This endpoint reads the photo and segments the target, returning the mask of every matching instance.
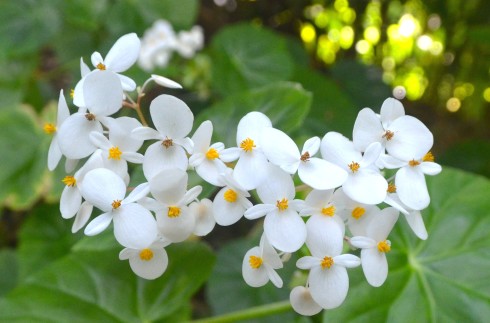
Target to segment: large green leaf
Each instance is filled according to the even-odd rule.
[[[236,128],[240,119],[249,112],[254,111],[259,111],[264,113],[271,119],[273,126],[286,132],[289,133],[301,126],[309,110],[311,102],[311,94],[302,88],[299,84],[285,82],[281,82],[248,91],[229,97],[222,102],[216,104],[198,116],[197,124],[205,120],[211,120],[213,123],[215,140],[222,141],[228,146],[236,146]]]
[[[445,167],[440,175],[428,178],[428,185],[431,196],[431,204],[423,214],[429,235],[426,241],[418,240],[408,227],[405,220],[401,219],[389,237],[392,243],[392,251],[388,255],[390,269],[386,283],[378,289],[368,285],[359,268],[350,272],[351,286],[346,300],[342,306],[337,309],[324,312],[324,322],[485,322],[490,316],[490,208],[490,181],[485,178]]]
[[[15,287],[18,279],[18,269],[17,256],[14,250],[8,249],[2,249],[0,252],[0,297],[4,295],[8,292]]]
[[[293,61],[287,50],[287,44],[285,40],[272,32],[255,26],[250,25],[240,24],[224,29],[218,34],[214,38],[211,45],[212,55],[212,83],[216,91],[223,95],[239,92],[245,89],[260,87],[271,83],[271,82],[288,80],[292,73],[293,67]]]
[[[118,261],[118,249],[95,252],[91,251],[80,251],[74,252],[31,277],[0,301],[0,321],[5,322],[19,321],[26,322],[166,322],[188,320],[189,310],[188,303],[190,298],[208,277],[214,262],[214,256],[208,247],[201,243],[194,242],[169,246],[167,249],[169,257],[169,266],[163,276],[153,281],[147,281],[139,278],[130,270],[128,261]]]

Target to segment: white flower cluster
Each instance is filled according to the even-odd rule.
[[[202,49],[204,42],[204,36],[202,27],[198,26],[194,26],[188,31],[175,32],[171,24],[165,20],[161,19],[154,22],[153,26],[147,30],[145,32],[141,42],[141,49],[138,61],[139,66],[146,71],[150,71],[157,67],[166,67],[173,53],[176,52],[181,56],[185,58],[192,58],[198,50]]]
[[[128,259],[132,270],[142,278],[153,279],[163,275],[169,261],[164,248],[169,244],[183,241],[192,235],[205,236],[216,224],[226,226],[234,224],[242,218],[253,219],[264,217],[264,231],[259,246],[248,251],[243,260],[243,278],[249,286],[260,287],[270,280],[276,287],[283,287],[282,279],[276,271],[297,251],[306,244],[309,254],[299,259],[295,266],[309,272],[306,285],[293,288],[290,298],[293,307],[299,314],[310,315],[339,306],[347,295],[349,284],[347,269],[361,265],[369,285],[380,286],[385,281],[388,271],[386,256],[392,246],[387,238],[401,211],[418,238],[427,239],[427,233],[420,213],[430,202],[424,175],[434,175],[442,171],[429,152],[433,144],[432,134],[418,119],[405,115],[402,103],[389,97],[383,104],[379,115],[369,108],[361,110],[355,122],[352,141],[337,132],[328,132],[322,139],[314,137],[306,141],[301,150],[287,134],[273,127],[270,119],[261,112],[250,112],[240,120],[236,133],[236,147],[225,148],[223,143],[212,143],[213,124],[209,121],[202,122],[190,138],[194,120],[193,113],[183,101],[170,95],[160,95],[151,102],[149,110],[154,128],[144,125],[134,118],[112,116],[124,106],[140,109],[127,93],[136,88],[132,80],[119,74],[135,64],[141,43],[135,34],[128,34],[118,40],[104,59],[99,53],[92,54],[93,72],[82,62],[82,78],[74,90],[74,103],[79,110],[71,115],[62,92],[59,99],[57,124],[46,124],[45,130],[54,135],[48,158],[48,169],[54,169],[64,154],[67,172],[72,173],[78,164],[84,163],[72,174],[62,179],[66,186],[61,196],[60,207],[62,218],[75,218],[72,231],[76,232],[84,227],[85,235],[97,235],[113,223],[114,237],[124,248],[119,255],[120,259]],[[201,186],[188,187],[188,171],[194,171],[205,181],[218,188],[213,201],[200,197]],[[146,181],[134,187],[129,187],[128,163],[141,164]],[[304,200],[296,199],[295,173],[299,183],[311,190]],[[177,83],[158,76],[152,76],[151,80],[168,87],[178,87]],[[361,249],[359,257],[353,254],[342,254],[345,245]],[[397,169],[393,181],[385,179],[383,169]],[[249,198],[253,189],[261,203],[253,205]],[[145,140],[151,142],[143,155],[139,151]],[[102,213],[91,220],[94,206]],[[138,92],[138,99],[144,95],[145,84]],[[381,210],[378,206],[381,202],[390,205]]]

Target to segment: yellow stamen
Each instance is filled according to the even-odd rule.
[[[250,152],[251,151],[256,147],[253,140],[249,138],[247,138],[241,142],[240,147],[241,148],[246,152]]]
[[[139,254],[140,259],[144,261],[150,261],[153,257],[154,255],[152,250],[148,248],[144,248],[146,249],[142,249]]]
[[[121,205],[121,200],[114,200],[112,203],[112,208],[114,209],[118,209]]]
[[[409,161],[409,165],[412,167],[416,167],[416,166],[420,165],[420,162],[415,160],[416,159],[411,159],[413,160]]]
[[[170,206],[168,209],[168,217],[173,218],[180,216],[181,210],[179,207],[175,206]]]
[[[432,153],[429,151],[427,154],[426,153],[422,159],[425,162],[434,162],[435,159]]]
[[[162,145],[167,149],[172,146],[173,146],[173,140],[169,138],[166,138],[166,139],[162,141]]]
[[[230,189],[228,189],[228,190],[224,192],[224,197],[225,201],[229,202],[231,203],[236,202],[237,198],[237,194],[234,190]]]
[[[85,116],[88,121],[92,121],[96,119],[95,115],[91,113],[87,113],[86,115],[85,113]]]
[[[325,256],[321,262],[321,264],[322,270],[326,268],[328,269],[329,268],[334,264],[334,261],[332,257],[331,257]]]
[[[287,209],[288,207],[288,200],[285,198],[283,198],[283,199],[279,201],[280,200],[278,200],[276,205],[279,210],[279,211],[283,211]]]
[[[396,185],[393,183],[389,183],[388,185],[387,192],[390,193],[396,193]]]
[[[353,162],[347,166],[351,169],[352,173],[354,173],[358,171],[360,167],[359,163],[355,162]]]
[[[302,155],[301,156],[300,160],[301,158],[301,162],[302,161],[304,162],[309,161],[310,157],[310,155],[308,151],[306,152]]]
[[[210,160],[215,160],[213,159],[219,158],[219,154],[217,150],[214,148],[209,148],[209,149],[206,153],[206,158]]]
[[[263,260],[261,257],[254,256],[253,255],[249,257],[249,261],[250,267],[254,269],[257,269],[262,266]]]
[[[121,158],[122,153],[117,146],[116,146],[109,148],[109,154],[108,159],[111,159],[120,160]]]
[[[335,206],[334,205],[330,205],[330,206],[324,208],[323,207],[321,211],[323,215],[327,216],[331,216],[330,217],[334,215],[336,210]]]
[[[74,176],[72,176],[68,175],[63,178],[62,181],[66,186],[70,186],[71,187],[75,186],[77,181],[76,180]]]
[[[361,207],[357,207],[353,209],[351,214],[353,218],[357,219],[356,220],[360,218],[364,215],[366,211],[365,208]]]
[[[102,70],[106,70],[106,66],[102,63],[98,63],[96,67],[97,69]]]
[[[377,244],[377,248],[379,252],[387,253],[388,252],[391,250],[391,243],[387,240],[383,240],[385,241],[382,241]]]
[[[394,134],[395,133],[389,130],[388,130],[383,134],[382,138],[384,138],[388,141],[389,141],[393,138]]]
[[[55,125],[52,123],[45,123],[45,124],[43,128],[44,132],[47,134],[51,134],[55,133],[57,129]]]
[[[75,95],[74,89],[71,89],[70,92],[70,96],[73,100],[74,99],[74,95]]]

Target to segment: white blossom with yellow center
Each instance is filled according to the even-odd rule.
[[[129,260],[130,267],[135,274],[145,279],[152,280],[162,276],[168,265],[168,256],[166,250],[163,248],[171,244],[167,241],[157,240],[150,245],[141,249],[125,248],[119,254],[119,260]]]

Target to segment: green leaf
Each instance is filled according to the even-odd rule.
[[[283,280],[285,286],[280,289],[276,288],[270,281],[265,286],[258,288],[254,288],[247,285],[243,279],[242,272],[242,266],[243,258],[247,251],[253,247],[258,245],[259,241],[254,239],[256,241],[246,240],[238,240],[231,243],[222,248],[218,253],[216,266],[208,282],[207,289],[207,298],[213,310],[215,315],[218,315],[262,305],[268,304],[277,301],[289,300],[289,290],[287,286],[293,275],[295,268],[295,263],[297,259],[294,257],[286,263],[284,268],[277,271]],[[291,322],[295,315],[291,309],[291,312],[273,316],[269,316],[262,320],[256,321],[271,322]]]
[[[350,272],[351,286],[345,302],[337,309],[324,311],[324,322],[346,321],[351,322],[487,322],[490,313],[490,237],[490,227],[490,181],[485,178],[446,167],[441,174],[427,179],[429,191],[431,195],[431,204],[423,213],[429,236],[426,241],[418,240],[408,227],[405,220],[401,219],[389,237],[392,243],[392,252],[388,253],[389,271],[387,280],[383,286],[376,288],[369,286],[359,268]]]
[[[42,179],[47,170],[46,161],[44,157],[45,142],[49,139],[44,137],[36,123],[34,112],[29,108],[19,108],[15,109],[6,109],[0,110],[0,151],[5,152],[0,155],[0,184],[0,200],[5,205],[15,209],[26,209],[36,201],[41,194],[43,189]]]
[[[18,279],[18,271],[17,256],[14,250],[8,249],[0,250],[0,297],[4,295],[16,286]]]
[[[148,29],[155,20],[164,19],[171,23],[175,30],[189,30],[194,24],[198,13],[199,3],[197,0],[181,0],[177,1],[171,0],[151,0],[147,1],[136,1],[136,4],[140,13],[148,24]]]
[[[293,66],[293,61],[288,52],[286,40],[268,30],[250,25],[240,24],[224,29],[214,37],[211,44],[212,62],[212,83],[214,87],[220,94],[225,95],[242,91],[245,89],[262,87],[273,82],[288,80],[292,74]]]
[[[214,127],[214,135],[216,140],[221,141],[227,146],[236,146],[236,128],[241,118],[250,111],[259,111],[264,113],[271,119],[273,126],[287,133],[288,133],[300,127],[309,111],[312,97],[310,93],[305,90],[298,84],[286,82],[280,82],[232,96],[206,110],[198,116],[197,124],[205,120],[211,120]]]
[[[147,281],[137,277],[131,270],[127,261],[118,261],[118,249],[98,252],[75,252],[45,268],[12,291],[8,296],[0,300],[0,321],[87,322],[167,322],[188,320],[188,303],[190,298],[208,277],[214,262],[213,254],[206,245],[195,242],[168,246],[169,266],[163,276],[153,281]]]

